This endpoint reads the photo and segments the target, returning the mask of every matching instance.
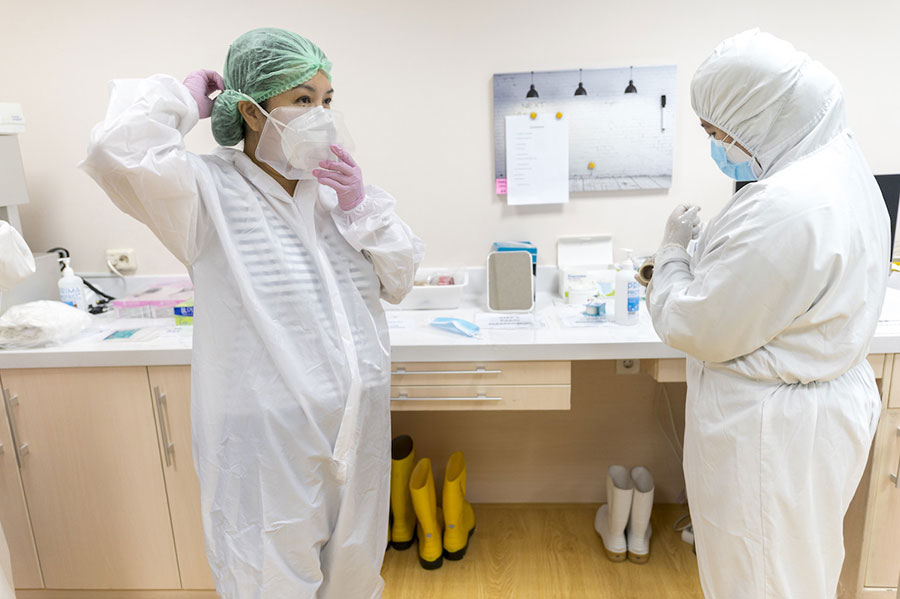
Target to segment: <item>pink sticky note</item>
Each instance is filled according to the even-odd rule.
[[[503,195],[507,194],[507,179],[496,179],[496,194]]]

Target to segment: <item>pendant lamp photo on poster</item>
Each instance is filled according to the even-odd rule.
[[[577,87],[574,93],[575,96],[587,96],[587,90],[583,86],[583,70],[579,67],[579,82]]]
[[[633,77],[633,66],[630,66],[629,82],[624,92],[626,94],[637,93],[638,89],[634,86]]]

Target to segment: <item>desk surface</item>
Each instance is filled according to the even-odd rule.
[[[453,316],[473,321],[484,317],[484,312],[471,300],[457,311],[388,311],[388,318],[391,325],[392,359],[397,362],[576,360],[649,359],[684,357],[683,353],[666,346],[656,334],[644,305],[637,326],[623,326],[612,323],[574,327],[560,318],[560,308],[551,295],[539,296],[535,327],[511,330],[483,328],[478,338],[468,338],[432,328],[429,324],[436,316]],[[0,369],[22,368],[189,365],[191,360],[191,327],[175,327],[171,320],[130,319],[126,320],[99,317],[90,329],[63,345],[31,350],[0,350]],[[870,353],[900,353],[900,290],[889,289],[882,315],[870,349]],[[111,333],[124,330],[138,330],[130,339],[106,339]]]

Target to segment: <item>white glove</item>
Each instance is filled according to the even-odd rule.
[[[671,214],[667,222],[661,246],[676,245],[686,249],[689,242],[699,236],[701,225],[700,219],[698,213],[700,208],[695,206],[678,205]]]

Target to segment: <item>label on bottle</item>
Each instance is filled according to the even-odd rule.
[[[628,284],[628,288],[627,311],[631,314],[635,314],[639,311],[640,295],[639,284],[635,281],[630,281]]]
[[[81,301],[81,290],[76,287],[71,287],[67,288],[60,288],[60,300],[64,303],[77,308],[80,308],[79,302]]]

